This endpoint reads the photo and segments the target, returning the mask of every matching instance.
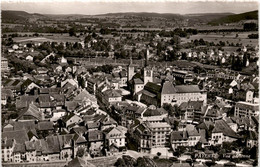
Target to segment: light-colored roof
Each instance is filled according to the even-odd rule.
[[[163,84],[162,93],[163,94],[175,94],[176,92],[176,90],[171,82],[167,81]]]

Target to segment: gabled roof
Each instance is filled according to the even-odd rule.
[[[41,131],[42,130],[53,130],[54,129],[53,124],[53,122],[47,121],[41,121],[43,122],[38,122],[37,127],[37,129]]]
[[[33,103],[29,104],[29,107],[20,113],[17,119],[18,121],[21,117],[26,116],[31,116],[38,120],[42,120],[43,119],[42,117],[42,113],[37,106]]]
[[[96,98],[88,92],[85,90],[81,91],[75,98],[74,96],[74,101],[83,101],[84,99],[88,99],[92,101],[96,101]]]
[[[29,141],[29,138],[28,138],[26,130],[19,130],[15,131],[12,131],[2,132],[2,138],[6,138],[5,137],[8,139],[15,139],[16,143],[22,144],[26,142],[24,141]]]
[[[165,81],[164,85],[163,83],[162,94],[175,94],[177,90],[175,88],[171,82],[167,81]]]
[[[122,97],[122,96],[119,92],[118,90],[110,89],[107,90],[103,92],[107,97]]]
[[[20,144],[16,143],[14,147],[13,153],[25,153],[26,152],[25,149],[25,144],[23,143],[24,144]]]
[[[214,129],[213,129],[212,133],[222,133],[226,136],[232,137],[235,138],[239,138],[239,137],[228,125],[224,120],[216,120]]]
[[[94,167],[96,166],[90,163],[91,162],[86,161],[82,158],[78,157],[75,158],[68,163],[67,167]]]
[[[104,138],[102,131],[96,130],[92,130],[94,131],[89,131],[88,134],[88,140],[89,142],[98,141],[102,141]]]
[[[192,109],[197,110],[201,110],[203,105],[203,101],[187,101],[189,102],[184,102],[180,104],[179,108],[182,110]]]
[[[171,140],[188,140],[188,136],[187,131],[173,131],[171,134]]]
[[[152,93],[158,94],[156,93],[161,93],[161,89],[162,87],[161,86],[156,84],[157,83],[148,82],[144,87],[144,89]]]
[[[47,135],[46,140],[48,147],[47,146],[48,150],[48,153],[59,153],[60,151],[60,147],[59,143],[58,136],[48,136]]]
[[[137,79],[133,79],[134,84],[144,84],[144,82],[139,78],[135,78]]]
[[[199,85],[177,85],[176,87],[175,85],[176,92],[179,93],[197,93],[201,92],[201,91],[198,86]]]

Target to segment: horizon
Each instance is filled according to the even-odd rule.
[[[258,11],[258,1],[242,2],[236,2],[224,1],[220,2],[216,1],[204,1],[176,2],[170,1],[160,2],[156,1],[142,2],[112,2],[112,0],[110,2],[106,1],[94,1],[89,2],[75,1],[74,2],[70,1],[61,2],[57,0],[50,2],[44,2],[41,0],[37,2],[27,1],[23,1],[13,2],[2,2],[1,6],[1,10],[22,11],[33,14],[34,13],[45,15],[47,14],[54,15],[98,15],[118,13],[147,13],[170,14],[190,15],[193,14],[214,14],[229,13],[238,14],[253,11]]]

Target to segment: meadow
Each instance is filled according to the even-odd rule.
[[[254,46],[258,45],[258,39],[249,39],[248,36],[250,34],[255,33],[255,34],[259,32],[239,32],[237,33],[233,32],[231,33],[213,33],[205,34],[200,33],[196,35],[193,35],[188,38],[181,38],[181,43],[184,43],[191,42],[192,39],[194,41],[196,38],[197,40],[202,39],[205,41],[217,43],[219,43],[219,41],[232,43],[236,44],[237,43],[242,43],[242,45],[249,45]],[[237,35],[235,34],[238,34],[238,37],[236,37]]]

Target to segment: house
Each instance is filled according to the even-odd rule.
[[[5,162],[9,162],[7,161],[13,162],[13,158],[12,154],[13,154],[14,147],[16,143],[15,139],[11,139],[6,137],[3,138],[2,136],[2,140],[1,138],[2,142],[1,141],[2,150],[2,161]]]
[[[187,131],[173,131],[170,136],[170,138],[171,146],[173,150],[177,149],[180,146],[188,146],[188,136]]]
[[[203,109],[203,101],[187,101],[189,102],[185,102],[181,103],[179,107],[183,115],[182,118],[186,121],[199,121],[200,119],[201,114]]]
[[[125,142],[126,137],[125,134],[127,132],[123,131],[117,127],[110,127],[110,128],[103,130],[103,132],[105,136],[105,142],[106,140],[105,145],[106,147],[110,147],[113,144],[119,148],[124,148],[126,143]]]
[[[179,105],[184,102],[193,101],[202,101],[204,102],[204,106],[207,102],[207,95],[205,91],[199,89],[198,85],[181,85],[173,86],[171,82],[167,81],[163,84],[163,85],[161,93],[161,105],[165,104],[165,103],[174,105],[175,104]]]
[[[83,121],[82,118],[77,115],[76,115],[72,113],[65,115],[65,117],[63,117],[63,121],[66,125],[66,127],[70,126],[71,125],[78,124]]]
[[[89,131],[87,135],[87,139],[88,143],[89,143],[88,148],[90,155],[95,156],[93,157],[100,156],[102,155],[102,150],[104,146],[104,136],[102,132],[103,131],[95,130],[91,130],[93,131]]]
[[[216,120],[214,125],[214,129],[212,130],[211,141],[210,140],[211,145],[215,145],[222,144],[224,142],[231,142],[236,141],[239,137],[228,125],[224,120]]]
[[[41,121],[39,120],[44,120],[44,114],[40,111],[39,107],[37,107],[35,103],[34,104],[33,102],[29,104],[29,106],[20,112],[18,118],[17,117],[18,122],[20,120],[36,120]]]
[[[141,123],[143,124],[139,124],[136,128],[134,132],[135,135],[137,139],[138,143],[138,151],[146,153],[147,151],[149,154],[152,148],[152,132],[150,128],[148,127],[146,123]]]
[[[116,127],[117,126],[117,122],[112,118],[109,116],[103,116],[105,117],[101,117],[100,121],[99,119],[100,122],[101,130],[108,129],[106,128]]]
[[[62,160],[66,159],[64,160],[71,159],[73,156],[73,143],[72,145],[74,134],[66,134],[64,135],[58,135],[58,138],[60,150],[60,159]]]
[[[194,78],[194,77],[190,72],[186,71],[176,70],[172,70],[172,76],[173,76],[182,83],[192,82]]]
[[[168,116],[168,112],[163,108],[156,108],[153,106],[149,106],[151,107],[147,107],[149,108],[145,110],[144,111],[141,115],[140,119],[144,122],[145,121],[153,123],[160,122],[162,122],[163,118],[167,117]]]
[[[114,103],[121,102],[122,100],[122,96],[120,92],[118,91],[120,90],[109,89],[105,91],[104,90],[103,95],[104,95],[102,101],[104,104],[108,106]]]
[[[7,72],[9,68],[8,67],[8,59],[4,57],[1,57],[1,71],[3,72]]]
[[[65,116],[66,112],[64,109],[57,109],[52,111],[52,116],[50,120],[50,121],[55,122],[62,117]]]
[[[250,118],[252,116],[258,116],[259,114],[259,104],[249,103],[251,102],[248,102],[240,101],[236,103],[235,107],[235,111],[234,116],[241,117],[246,117]]]

